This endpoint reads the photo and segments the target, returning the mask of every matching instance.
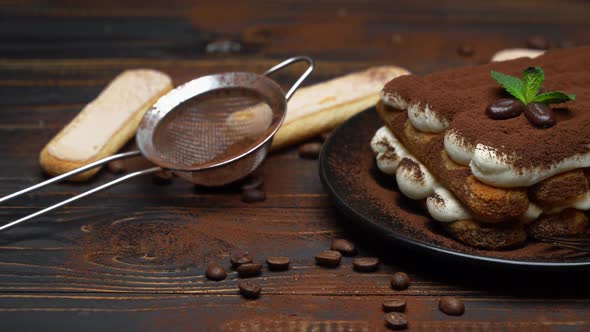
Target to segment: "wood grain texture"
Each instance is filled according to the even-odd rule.
[[[5,330],[32,331],[44,330],[245,331],[383,331],[381,302],[385,296],[400,295],[407,297],[411,331],[590,331],[590,291],[587,273],[535,273],[457,264],[409,250],[352,227],[333,208],[319,181],[317,161],[299,159],[295,148],[271,155],[256,173],[264,177],[267,200],[256,204],[241,203],[239,184],[217,189],[199,188],[177,178],[168,186],[156,186],[149,177],[124,184],[0,235],[0,319]],[[309,84],[373,65],[394,64],[418,73],[486,62],[495,51],[509,47],[523,47],[528,36],[543,35],[553,46],[590,43],[588,11],[585,1],[443,1],[436,4],[413,1],[246,1],[227,3],[216,1],[148,1],[112,0],[85,2],[61,0],[49,2],[0,0],[0,196],[44,180],[36,159],[41,148],[121,71],[131,68],[154,68],[169,73],[176,85],[204,74],[234,70],[261,72],[281,59],[298,53],[315,56],[319,64]],[[247,251],[260,263],[268,256],[289,256],[293,266],[286,272],[265,271],[254,280],[263,286],[261,299],[247,302],[237,294],[238,277],[232,269],[222,282],[210,282],[203,276],[208,262],[215,261],[229,268],[229,255]],[[0,206],[0,219],[6,222],[117,177],[103,170],[93,181],[83,184],[60,184]],[[351,258],[344,258],[341,266],[333,270],[315,266],[313,256],[328,247],[333,236],[351,238],[359,246],[360,256],[378,256],[383,260],[378,272],[363,274],[352,271]],[[466,315],[459,317],[446,316],[436,309],[439,296],[456,295],[466,300]],[[413,286],[401,293],[389,288],[389,276],[397,270],[409,273]],[[293,67],[275,78],[287,86],[303,68]],[[476,52],[471,58],[457,55],[457,46],[469,43]]]

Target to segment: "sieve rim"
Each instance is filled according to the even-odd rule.
[[[137,145],[143,156],[153,163],[163,168],[174,171],[184,171],[195,172],[213,169],[227,165],[253,153],[261,148],[271,140],[282,125],[286,116],[287,106],[287,99],[285,93],[279,84],[267,76],[255,73],[237,71],[239,72],[225,72],[203,76],[180,85],[161,97],[145,114],[139,125],[136,136]],[[280,117],[263,139],[256,144],[237,155],[219,162],[211,163],[206,162],[197,166],[184,166],[171,163],[160,157],[154,143],[154,137],[159,124],[168,114],[185,102],[200,95],[224,89],[242,89],[254,91],[264,98],[267,105],[272,108],[268,100],[274,100],[278,104],[273,110],[274,115],[280,113]]]

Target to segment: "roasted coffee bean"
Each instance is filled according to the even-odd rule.
[[[226,278],[227,274],[225,270],[220,264],[214,263],[210,263],[206,271],[206,276],[209,280],[218,281],[224,280]]]
[[[254,277],[260,275],[262,271],[262,265],[257,263],[247,263],[241,265],[236,268],[238,275],[242,278]]]
[[[286,270],[289,268],[290,260],[288,257],[268,257],[266,260],[269,270],[274,271],[281,271]]]
[[[541,36],[532,36],[527,39],[526,43],[527,47],[535,49],[545,50],[549,48],[549,43],[545,37]]]
[[[239,254],[235,255],[230,258],[230,262],[233,268],[236,268],[243,264],[252,263],[253,261],[252,257],[250,255],[246,254]]]
[[[351,241],[345,239],[339,238],[337,238],[332,240],[331,245],[331,250],[339,251],[342,255],[348,256],[352,256],[356,255],[357,252],[355,246]]]
[[[489,104],[486,108],[486,115],[493,119],[507,119],[519,116],[524,110],[524,105],[519,101],[515,99],[509,98],[503,98],[495,101]]]
[[[388,312],[401,312],[405,311],[406,307],[406,300],[403,298],[395,297],[397,298],[387,298],[383,300],[382,307],[383,311]]]
[[[537,127],[542,128],[547,128],[553,126],[556,122],[554,113],[552,109],[547,105],[540,103],[529,103],[525,108],[524,112],[526,117],[530,123]]]
[[[307,143],[300,146],[298,150],[299,156],[304,159],[317,159],[320,153],[321,149],[321,143],[315,142],[310,142],[312,143]]]
[[[407,329],[408,325],[408,322],[405,314],[398,312],[392,312],[385,314],[384,318],[386,323],[389,328],[396,330],[400,330]]]
[[[262,177],[256,176],[252,176],[248,178],[247,178],[242,185],[241,188],[244,191],[249,190],[260,189],[262,186],[264,182]]]
[[[172,172],[164,170],[165,171],[160,171],[155,173],[152,179],[153,179],[153,183],[159,185],[166,185],[171,183],[172,181],[173,176]]]
[[[461,44],[457,49],[457,53],[461,56],[465,57],[469,57],[473,56],[474,52],[474,51],[473,47],[469,44]]]
[[[374,257],[362,257],[360,258],[356,258],[352,260],[353,268],[354,270],[360,272],[373,272],[377,270],[379,265],[379,259]]]
[[[410,285],[410,279],[408,275],[406,273],[402,272],[397,272],[392,275],[391,283],[391,287],[396,290],[403,290],[407,289]]]
[[[242,201],[246,203],[251,203],[263,201],[266,199],[266,195],[264,191],[257,189],[250,189],[248,190],[244,190],[242,193]]]
[[[339,265],[342,257],[341,253],[337,251],[327,250],[315,256],[316,263],[321,266],[328,267],[335,267]]]
[[[257,284],[253,282],[249,281],[241,281],[238,285],[240,294],[245,298],[250,299],[255,299],[259,297],[261,293],[261,287]]]
[[[444,297],[439,300],[439,309],[444,313],[448,315],[452,315],[456,316],[464,314],[465,308],[464,304],[461,299],[454,297]]]
[[[116,160],[109,163],[108,162],[107,168],[109,171],[110,172],[114,174],[121,174],[126,172],[127,170],[127,168],[125,162],[121,160]]]

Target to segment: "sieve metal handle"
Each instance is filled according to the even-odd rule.
[[[52,211],[60,207],[99,192],[136,177],[157,172],[163,169],[159,167],[154,167],[131,173],[104,184],[75,196],[51,206],[29,215],[1,226],[0,231],[6,230],[26,221],[36,218]],[[0,204],[9,200],[52,184],[89,170],[115,160],[125,159],[141,155],[140,151],[131,151],[110,156],[96,161],[40,183],[6,196],[0,198]]]
[[[65,205],[94,194],[139,176],[153,173],[163,170],[159,167],[155,167],[131,173],[87,191],[51,206],[1,226],[0,227],[0,232],[16,226],[26,221],[39,217]],[[70,177],[84,172],[112,161],[138,156],[141,154],[140,151],[130,151],[132,152],[121,153],[101,159],[58,176],[1,198],[0,199],[0,204],[9,200],[34,191],[49,185],[66,179]],[[308,68],[291,87],[285,95],[287,102],[306,78],[310,75],[314,68],[314,61],[310,58],[306,56],[297,56],[288,59],[276,65],[264,72],[264,75],[268,76],[294,63],[303,61],[308,63]]]
[[[294,63],[303,61],[308,63],[308,68],[291,87],[288,91],[285,96],[286,100],[288,101],[300,86],[301,84],[311,73],[314,70],[315,64],[313,59],[307,56],[295,56],[284,61],[272,67],[263,73],[263,75],[268,76]]]

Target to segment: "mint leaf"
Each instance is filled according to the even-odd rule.
[[[491,70],[491,77],[495,80],[505,89],[513,96],[524,104],[526,104],[526,98],[524,92],[524,83],[519,79],[513,76],[507,75]]]
[[[534,102],[549,104],[554,104],[563,103],[569,101],[573,101],[577,98],[575,94],[568,94],[563,92],[557,91],[552,92],[546,92],[538,95],[531,101]]]
[[[544,79],[544,74],[543,70],[539,67],[529,67],[523,71],[522,77],[522,81],[524,85],[524,88],[523,92],[525,100],[524,104],[527,104],[533,101],[537,95],[542,83]]]

